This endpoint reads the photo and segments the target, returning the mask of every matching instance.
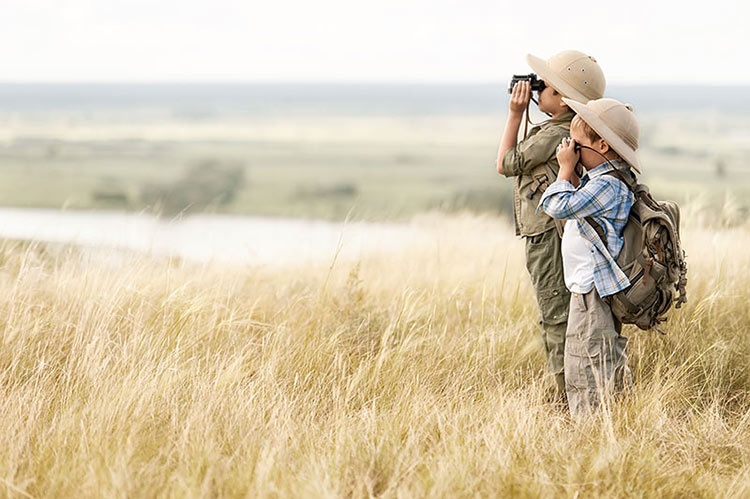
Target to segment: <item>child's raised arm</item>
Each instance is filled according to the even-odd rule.
[[[552,217],[558,219],[582,219],[588,216],[598,215],[610,209],[612,197],[617,195],[610,182],[603,178],[598,177],[591,180],[581,188],[577,190],[568,180],[559,180],[550,185],[541,198],[539,208]]]
[[[521,81],[514,86],[512,92],[509,107],[509,112],[499,149],[496,165],[499,174],[503,174],[503,168],[502,163],[505,153],[516,146],[518,133],[524,112],[528,106],[531,96],[530,83],[527,81]]]

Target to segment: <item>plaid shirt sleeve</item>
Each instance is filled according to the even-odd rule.
[[[612,188],[612,184],[602,177],[593,178],[578,190],[570,182],[563,180],[554,181],[544,193],[540,201],[539,208],[555,219],[583,219],[588,216],[595,216],[608,210],[616,200],[617,192]]]

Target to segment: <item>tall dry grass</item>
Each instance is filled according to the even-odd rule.
[[[0,254],[0,398],[0,489],[7,497],[244,496],[359,497],[559,496],[744,497],[750,496],[750,275],[750,229],[684,229],[690,269],[689,304],[669,320],[666,336],[626,328],[636,384],[632,393],[595,416],[575,422],[546,402],[543,358],[537,337],[537,311],[523,263],[522,247],[504,221],[479,217],[435,217],[418,218],[413,225],[431,235],[399,251],[296,268],[232,268],[135,257],[104,259],[77,250],[36,247],[5,243]]]

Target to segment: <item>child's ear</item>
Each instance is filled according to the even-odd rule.
[[[599,146],[599,152],[603,154],[605,154],[611,150],[610,146],[605,140],[600,138],[598,146]]]

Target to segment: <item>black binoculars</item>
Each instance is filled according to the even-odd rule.
[[[517,83],[522,81],[526,81],[530,82],[530,87],[531,91],[541,92],[545,89],[545,84],[543,80],[539,79],[537,75],[532,73],[525,75],[513,75],[509,86],[508,93],[512,93],[513,88]]]

